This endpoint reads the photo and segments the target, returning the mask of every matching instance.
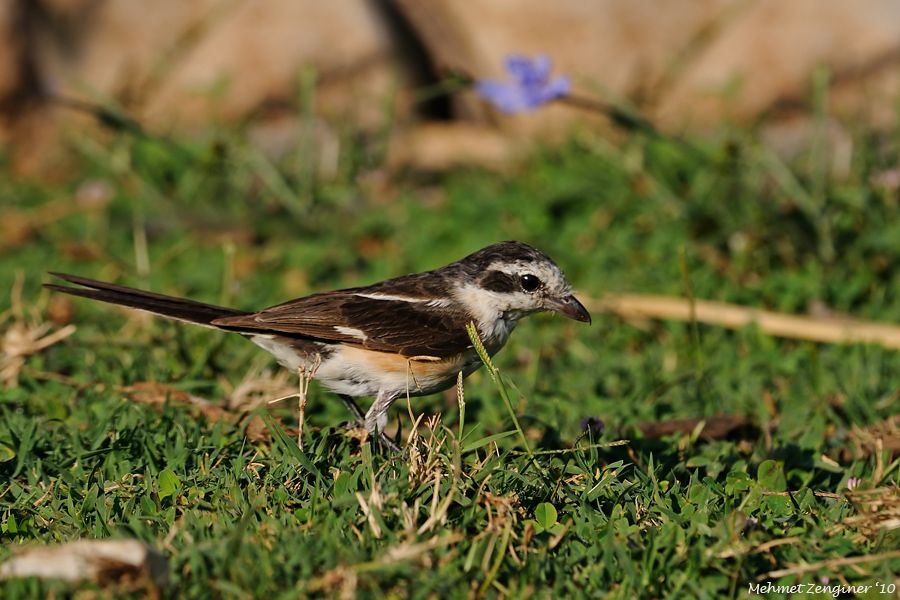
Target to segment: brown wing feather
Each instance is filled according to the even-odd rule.
[[[448,356],[459,353],[470,347],[471,343],[465,330],[469,317],[461,308],[427,306],[423,303],[396,300],[367,298],[348,291],[318,294],[273,307],[254,314],[217,319],[213,324],[221,327],[288,335],[323,341],[348,343],[379,351],[399,353],[404,356]],[[366,335],[363,339],[338,328],[356,329]]]

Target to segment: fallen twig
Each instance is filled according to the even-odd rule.
[[[796,565],[787,568],[770,571],[758,577],[758,580],[775,579],[790,575],[799,575],[812,572],[816,572],[826,569],[833,570],[843,566],[848,566],[893,559],[900,558],[900,550],[878,554],[846,557],[833,559],[812,563]]]
[[[798,316],[714,301],[695,300],[693,304],[693,320],[691,303],[688,299],[677,297],[632,294],[610,295],[600,299],[588,299],[584,303],[589,310],[613,313],[625,319],[654,319],[698,322],[733,329],[740,329],[753,324],[768,335],[827,343],[864,343],[875,344],[894,349],[900,349],[900,326],[887,323],[846,318]]]

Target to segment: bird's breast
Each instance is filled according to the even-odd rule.
[[[414,396],[425,395],[444,390],[454,385],[459,372],[468,375],[480,366],[480,361],[473,350],[446,357],[405,357],[398,354],[368,350],[360,347],[347,345],[337,348],[319,367],[315,378],[337,393],[354,396],[375,395],[382,391],[402,395],[408,394]]]

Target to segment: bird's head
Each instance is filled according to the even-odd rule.
[[[457,263],[466,273],[471,283],[465,286],[465,302],[479,314],[493,313],[515,320],[532,313],[543,311],[553,311],[575,320],[590,323],[591,319],[589,312],[572,294],[571,286],[560,269],[552,259],[538,250],[522,242],[510,241],[493,244],[466,257]]]

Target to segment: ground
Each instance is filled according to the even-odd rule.
[[[335,396],[312,384],[303,450],[297,448],[293,400],[270,406],[263,401],[291,387],[266,354],[239,337],[173,323],[82,300],[63,300],[40,289],[49,271],[64,271],[251,310],[319,290],[366,284],[397,274],[435,268],[500,239],[526,240],[555,258],[587,303],[618,291],[689,296],[793,313],[824,312],[892,322],[900,316],[900,201],[889,174],[897,163],[897,139],[860,132],[849,173],[832,174],[825,152],[815,150],[785,163],[751,132],[730,130],[685,144],[634,134],[614,143],[582,133],[561,148],[538,150],[523,164],[501,175],[468,168],[443,175],[385,172],[381,139],[348,133],[340,160],[328,177],[315,173],[302,153],[272,163],[233,129],[199,139],[170,141],[121,133],[72,141],[77,167],[46,181],[20,181],[1,174],[0,305],[0,334],[27,342],[24,360],[5,359],[0,406],[0,561],[22,544],[53,543],[85,538],[138,538],[168,557],[168,595],[182,597],[294,597],[298,595],[424,597],[510,596],[745,597],[753,585],[870,585],[898,583],[898,461],[879,449],[873,426],[899,412],[900,355],[876,345],[830,345],[771,337],[753,327],[731,332],[699,323],[629,322],[598,311],[591,326],[545,315],[524,320],[496,360],[497,382],[483,369],[464,382],[464,419],[457,392],[399,402],[390,415],[408,436],[412,417],[422,419],[404,454],[379,454],[342,426],[347,414]],[[711,440],[696,430],[662,437],[646,435],[646,423],[719,415],[745,417],[750,425]],[[28,580],[0,583],[0,595],[12,598],[67,593],[73,584]],[[117,594],[145,595],[151,583],[139,581],[108,583]],[[213,410],[255,398],[251,415]],[[56,341],[39,349],[35,341],[71,325]],[[865,597],[897,597],[876,586]]]

